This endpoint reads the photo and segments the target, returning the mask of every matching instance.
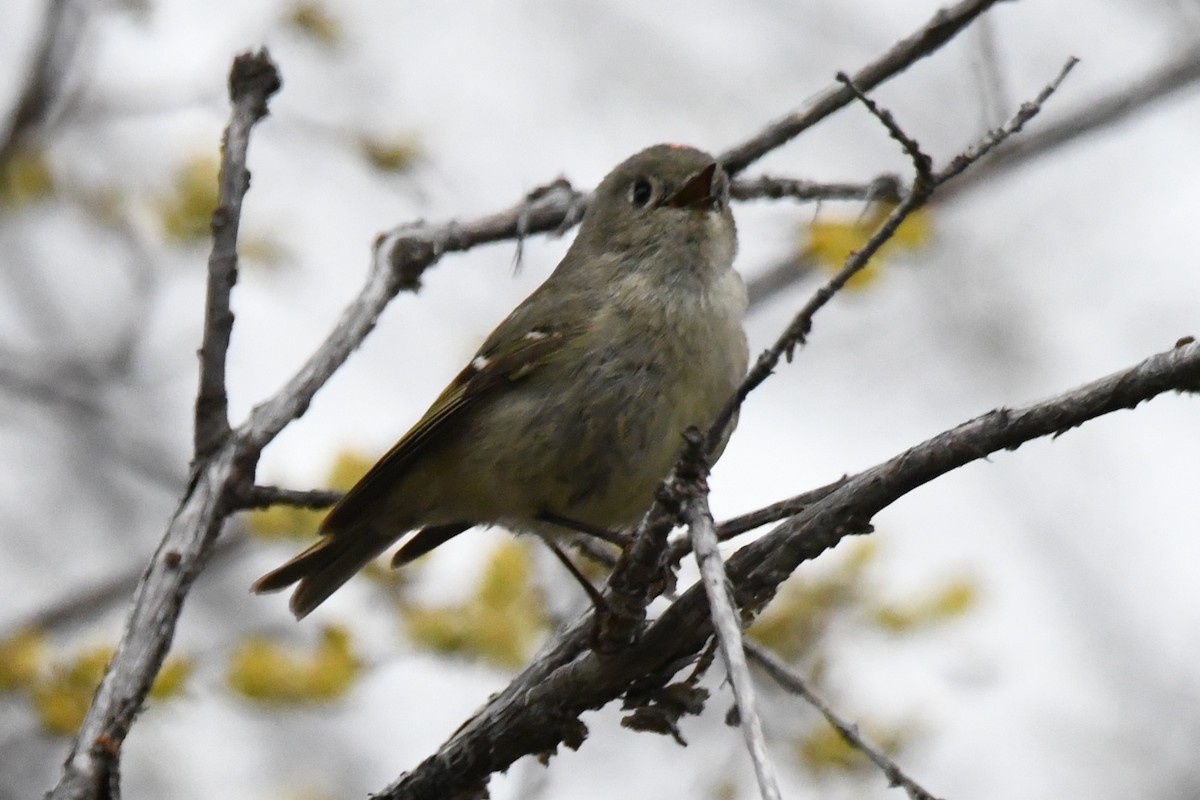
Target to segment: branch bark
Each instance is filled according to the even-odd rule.
[[[228,423],[225,413],[224,362],[232,321],[228,301],[236,270],[236,237],[242,197],[249,186],[245,162],[250,128],[266,114],[266,101],[280,86],[278,74],[265,51],[237,57],[230,75],[232,110],[223,156],[218,207],[214,212],[214,247],[210,265],[209,291],[196,418],[196,457],[192,478],[164,536],[138,584],[122,637],[67,757],[58,785],[47,795],[52,798],[115,797],[119,790],[120,749],[166,656],[187,591],[208,560],[228,511],[229,488],[245,478],[246,453],[243,443],[227,435]]]
[[[430,800],[457,797],[480,789],[492,773],[508,768],[519,756],[552,753],[561,743],[576,749],[587,735],[579,714],[601,707],[631,690],[665,684],[700,652],[713,632],[703,587],[692,586],[667,608],[640,639],[615,658],[587,648],[594,617],[589,613],[576,621],[506,687],[469,720],[437,752],[376,796],[380,800]],[[917,445],[887,461],[854,476],[763,537],[735,552],[726,564],[738,604],[746,613],[757,613],[800,563],[816,557],[847,536],[869,532],[873,516],[917,487],[966,464],[1044,436],[1057,436],[1096,417],[1135,406],[1168,391],[1200,393],[1200,345],[1188,338],[1173,349],[1054,398],[1017,410],[997,409]]]

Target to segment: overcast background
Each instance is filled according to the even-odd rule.
[[[233,54],[266,43],[285,80],[252,144],[243,237],[273,244],[271,263],[246,261],[237,290],[229,383],[233,420],[278,388],[324,336],[363,280],[374,235],[405,220],[467,218],[502,209],[561,174],[588,189],[616,162],[656,141],[685,142],[718,152],[737,143],[915,29],[941,4],[927,0],[756,0],[752,2],[331,2],[342,32],[329,47],[287,25],[287,2],[109,1],[91,9],[69,77],[69,109],[43,139],[57,190],[53,199],[0,211],[0,628],[7,632],[51,603],[139,567],[153,550],[186,475],[207,247],[167,242],[155,216],[181,164],[215,154],[227,113],[225,82]],[[871,569],[883,592],[901,598],[961,577],[978,587],[979,603],[962,619],[907,638],[857,630],[836,639],[825,680],[842,710],[917,732],[899,759],[927,788],[946,798],[1199,797],[1200,520],[1200,404],[1174,395],[965,468],[916,492],[876,518],[879,554]],[[1185,92],[1068,148],[980,185],[933,210],[934,241],[896,260],[868,290],[841,296],[819,315],[810,344],[751,398],[711,485],[718,518],[751,509],[873,464],[989,408],[1035,401],[1120,368],[1200,331],[1200,266],[1196,254],[1200,92]],[[422,760],[507,678],[502,670],[415,650],[358,580],[297,627],[280,596],[251,597],[245,587],[295,546],[253,543],[200,578],[185,610],[175,650],[197,659],[185,696],[153,706],[137,723],[122,754],[126,797],[312,798],[365,796]],[[999,81],[987,79],[987,37],[974,28],[874,94],[941,164],[1037,92],[1072,54],[1083,60],[1033,130],[1200,44],[1200,5],[1190,0],[1001,3],[988,17]],[[399,296],[362,348],[263,456],[261,481],[318,487],[341,449],[380,454],[417,418],[497,321],[551,271],[569,238],[531,239],[516,277],[511,242],[444,259],[426,277],[420,294]],[[739,732],[721,724],[729,689],[709,682],[716,696],[702,718],[684,721],[690,747],[619,728],[612,708],[585,717],[593,734],[580,751],[554,758],[547,773],[528,759],[492,783],[493,797],[637,798],[755,796]],[[228,651],[248,630],[312,641],[321,622],[347,624],[369,668],[347,699],[317,710],[264,711],[230,694],[223,680]],[[861,107],[849,107],[747,171],[825,180],[864,180],[908,167],[903,154]],[[54,782],[66,740],[44,734],[24,698],[0,694],[0,797],[34,797]],[[735,207],[742,241],[737,266],[751,277],[800,247],[806,223],[857,214],[855,206],[756,202]],[[900,797],[879,775],[817,777],[798,766],[785,737],[802,704],[764,690],[787,797]],[[0,36],[0,107],[12,108],[41,26],[43,2],[5,0]],[[420,590],[432,600],[459,598],[502,533],[488,530],[456,541],[428,564]],[[758,308],[748,321],[752,353],[765,348],[816,285],[810,277]],[[384,175],[358,153],[359,135],[413,142],[420,154],[410,170]],[[116,639],[125,600],[97,618],[54,632],[62,649]],[[111,194],[133,235],[113,235],[84,206]]]

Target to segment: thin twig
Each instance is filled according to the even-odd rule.
[[[741,201],[764,199],[776,200],[785,198],[805,202],[835,200],[847,200],[899,202],[902,195],[900,180],[896,175],[882,175],[867,184],[839,183],[820,183],[796,179],[764,175],[754,178],[733,180],[730,187],[731,198]]]
[[[852,82],[866,92],[903,71],[917,61],[933,53],[999,0],[965,0],[949,8],[940,10],[920,29],[899,42],[877,59],[853,74]],[[718,159],[728,173],[736,174],[761,157],[782,145],[813,125],[854,100],[854,94],[844,85],[834,84],[821,92],[803,108],[776,121],[752,138],[721,154]]]
[[[989,132],[977,143],[952,159],[950,163],[935,176],[935,184],[941,185],[956,177],[969,167],[994,150],[1013,135],[1021,131],[1023,127],[1041,111],[1043,105],[1055,92],[1078,62],[1077,58],[1072,57],[1067,59],[1057,76],[1038,93],[1034,100],[1023,103],[1017,113],[1002,127]]]
[[[935,189],[952,179],[1019,130],[1041,110],[1043,104],[1059,86],[1076,62],[1070,58],[1055,79],[1043,89],[1033,101],[1025,103],[1009,123],[998,131],[992,131],[980,142],[957,155],[944,170],[933,175],[928,157],[874,103],[863,97],[868,108],[888,127],[890,135],[900,141],[912,159],[918,175],[909,193],[892,211],[862,247],[847,258],[841,270],[817,291],[772,346],[759,357],[738,390],[715,420],[707,435],[710,453],[724,437],[725,431],[747,396],[771,374],[785,354],[790,359],[795,348],[804,345],[811,330],[813,317],[853,276],[867,265],[872,257],[890,238],[905,219],[929,200]],[[840,73],[850,96],[861,95],[861,88],[851,79]]]
[[[844,72],[839,72],[836,77],[838,81],[845,85],[853,94],[883,125],[891,138],[899,143],[912,162],[916,173],[916,183],[927,183],[932,181],[932,159],[923,151],[918,142],[904,131],[895,120],[891,112],[881,107],[865,94],[865,90],[859,86]]]
[[[857,726],[844,720],[818,695],[811,690],[803,679],[764,647],[749,641],[745,643],[745,653],[756,663],[781,687],[800,696],[818,710],[849,746],[861,752],[881,770],[892,786],[902,787],[912,800],[939,800],[905,773],[900,767],[879,748],[867,741],[858,731]]]
[[[765,525],[797,515],[844,484],[847,479],[845,476],[839,480],[780,501],[770,505],[725,521],[716,527],[719,541],[724,542]],[[675,565],[691,550],[690,538],[684,537],[671,543],[667,553],[668,564]]]
[[[690,498],[685,502],[683,511],[708,603],[713,627],[732,687],[744,740],[752,761],[761,797],[765,800],[779,800],[780,792],[774,769],[768,753],[743,645],[741,617],[735,605],[718,546],[718,538],[707,500],[708,486],[702,475]],[[694,439],[702,443],[701,435],[696,430]]]
[[[1116,90],[1087,102],[1078,110],[1053,121],[1040,122],[1038,129],[995,150],[987,160],[938,195],[940,203],[975,188],[996,175],[1027,164],[1079,139],[1117,124],[1184,89],[1195,88],[1200,81],[1200,47],[1187,49],[1177,58]]]
[[[233,510],[248,509],[261,509],[276,505],[284,505],[313,510],[321,510],[331,507],[341,499],[343,492],[331,490],[295,490],[272,486],[254,485],[237,492],[230,502]]]

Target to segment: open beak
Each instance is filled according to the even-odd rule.
[[[714,180],[717,164],[713,162],[691,177],[677,191],[664,201],[663,205],[674,208],[696,208],[711,207],[714,199]]]

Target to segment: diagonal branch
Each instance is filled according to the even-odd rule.
[[[1200,393],[1200,344],[1188,339],[1166,352],[1051,399],[1016,410],[997,409],[921,443],[883,463],[854,476],[774,531],[737,551],[726,564],[740,608],[753,614],[770,600],[780,583],[802,562],[815,557],[847,536],[869,531],[872,516],[916,488],[966,464],[1043,436],[1057,436],[1096,417],[1135,406],[1168,391]],[[561,744],[578,747],[587,733],[577,716],[587,710],[601,707],[634,687],[664,682],[702,650],[713,631],[703,587],[693,586],[681,595],[619,659],[588,649],[591,613],[577,620],[501,692],[493,697],[434,754],[376,796],[381,800],[434,800],[480,789],[492,773],[503,770],[523,755],[552,752]]]
[[[559,181],[507,210],[463,223],[453,221],[435,225],[421,222],[402,225],[376,239],[368,280],[358,295],[344,311],[330,334],[288,383],[271,398],[255,407],[238,433],[252,451],[260,451],[288,424],[306,411],[314,395],[362,342],[373,328],[383,310],[400,290],[416,291],[421,275],[447,253],[462,252],[483,244],[512,239],[529,233],[554,231],[571,219],[585,201],[583,196],[564,181]]]
[[[21,147],[29,135],[46,125],[52,110],[60,98],[63,83],[78,48],[86,15],[78,0],[51,0],[46,3],[44,19],[35,54],[7,129],[0,138],[0,166],[8,162]]]
[[[773,766],[768,754],[743,642],[741,617],[737,610],[718,547],[718,538],[709,507],[707,482],[704,475],[685,505],[683,514],[699,568],[713,628],[735,698],[740,728],[755,771],[761,797],[765,800],[779,800],[781,795]],[[703,439],[697,430],[689,431],[699,443]]]
[[[905,70],[914,63],[939,49],[997,2],[997,0],[964,0],[951,7],[940,10],[921,28],[895,45],[881,56],[851,76],[852,83],[863,91],[868,91]],[[718,159],[730,174],[736,174],[766,154],[790,140],[855,99],[855,93],[842,83],[836,83],[821,92],[803,108],[780,119],[749,140],[721,154]]]
[[[938,799],[910,777],[890,758],[883,751],[866,740],[857,730],[857,726],[844,720],[820,697],[811,690],[805,681],[767,649],[753,642],[746,642],[745,647],[747,656],[758,665],[781,687],[801,697],[814,707],[849,745],[862,753],[884,773],[891,785],[903,787],[911,800],[936,800]]]
[[[1183,90],[1196,87],[1200,80],[1200,48],[1192,47],[1184,50],[1179,56],[1120,88],[1100,97],[1088,101],[1084,107],[1052,121],[1041,122],[1038,129],[999,148],[984,162],[940,196],[942,202],[978,186],[982,181],[1045,156],[1092,133],[1114,126]]]
[[[714,450],[748,395],[771,374],[785,355],[790,360],[796,347],[805,345],[815,314],[839,292],[853,276],[864,268],[878,251],[892,236],[905,219],[931,199],[935,190],[957,176],[1022,128],[1029,120],[1040,112],[1043,103],[1054,93],[1077,62],[1074,58],[1068,60],[1054,80],[1045,87],[1033,101],[1025,103],[1004,127],[988,133],[980,142],[956,156],[945,169],[935,174],[931,172],[930,160],[913,141],[903,134],[887,114],[879,110],[862,92],[861,88],[849,77],[839,74],[851,95],[859,97],[889,130],[890,135],[902,144],[913,160],[917,175],[907,196],[893,209],[863,246],[848,257],[841,270],[814,294],[772,346],[761,354],[736,392],[716,419],[708,432],[708,450]]]

